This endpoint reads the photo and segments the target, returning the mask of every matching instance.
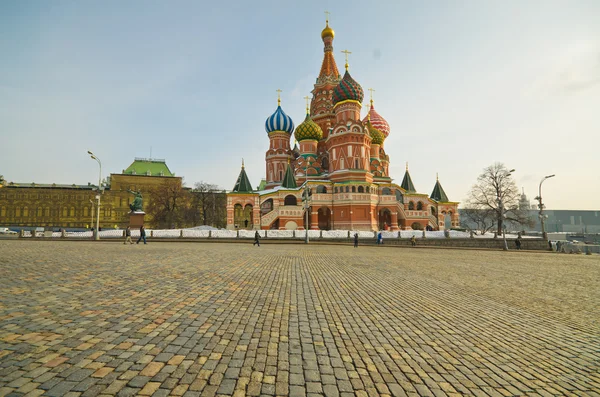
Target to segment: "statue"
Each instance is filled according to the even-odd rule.
[[[132,212],[141,212],[143,211],[142,206],[142,195],[140,191],[133,191],[129,190],[127,191],[135,196],[134,201],[130,204],[130,208]]]

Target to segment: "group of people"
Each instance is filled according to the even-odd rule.
[[[382,245],[383,243],[383,236],[381,231],[380,231],[377,236],[376,244],[378,245]],[[357,232],[354,235],[354,248],[358,247],[359,236]],[[416,237],[413,235],[410,240],[412,246],[416,246]]]
[[[125,231],[125,240],[124,244],[131,243],[129,244],[134,244],[131,237],[131,229],[128,225]],[[136,244],[139,244],[142,239],[144,244],[147,244],[146,237],[146,231],[143,225],[140,228],[140,236]]]

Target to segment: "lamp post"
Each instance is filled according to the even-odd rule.
[[[96,223],[95,236],[95,240],[99,240],[99,227],[100,209],[100,205],[101,183],[101,160],[90,151],[86,152],[91,156],[91,158],[97,161],[99,165],[99,176],[98,189],[98,193],[96,197],[97,201],[97,216]]]
[[[500,213],[500,218],[502,222],[502,229],[501,229],[503,236],[503,250],[508,252],[508,246],[506,238],[506,226],[504,222],[506,216],[504,207],[501,195],[502,193],[500,189],[501,180],[498,184],[497,196],[498,206]],[[512,169],[501,176],[504,178],[511,176],[512,172],[515,172],[515,169]]]
[[[539,202],[538,206],[539,208],[539,216],[541,224],[542,236],[546,240],[547,236],[545,229],[545,215],[543,214],[544,206],[542,200],[542,195],[541,193],[542,189],[542,185],[545,180],[551,178],[555,176],[555,174],[550,175],[546,176],[540,181],[539,188],[539,195],[537,198]]]
[[[91,224],[90,224],[93,229],[94,225],[94,202],[91,198],[89,201],[91,204],[91,214],[92,218],[91,220]]]

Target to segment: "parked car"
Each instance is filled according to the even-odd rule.
[[[17,232],[7,229],[9,228],[2,227],[4,228],[0,228],[0,234],[17,234]]]

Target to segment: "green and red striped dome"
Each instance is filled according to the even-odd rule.
[[[357,102],[362,103],[363,98],[364,94],[362,87],[352,78],[347,70],[346,71],[343,78],[335,89],[334,89],[332,97],[334,105],[341,102],[348,100],[359,101]]]

